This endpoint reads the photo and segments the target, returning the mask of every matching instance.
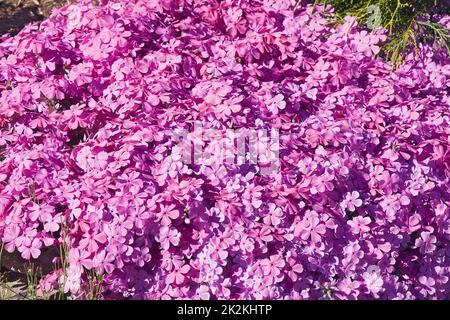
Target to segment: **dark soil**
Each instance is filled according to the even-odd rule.
[[[50,15],[52,9],[69,3],[69,0],[0,0],[0,35],[7,33],[9,33],[13,35],[18,33],[25,25],[32,22],[41,21]]]

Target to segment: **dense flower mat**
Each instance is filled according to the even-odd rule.
[[[55,271],[41,280],[41,294],[60,286],[74,298],[84,298],[93,275],[102,275],[102,298],[287,299],[414,299],[449,298],[450,220],[449,214],[450,138],[449,113],[450,58],[443,52],[420,46],[395,73],[382,59],[373,57],[386,37],[382,31],[370,33],[357,28],[353,17],[336,27],[329,23],[330,8],[303,6],[294,11],[295,0],[233,1],[164,0],[156,1],[125,0],[121,1],[83,1],[58,10],[43,24],[27,26],[17,37],[4,36],[0,45],[0,236],[6,252],[18,251],[24,259],[37,259],[47,249],[61,247],[62,256],[55,258]],[[230,128],[278,128],[280,167],[269,174],[261,174],[261,167],[256,163],[219,161],[227,156],[219,151],[201,163],[185,163],[172,151],[177,142],[176,129],[192,130],[194,121],[223,133]],[[215,148],[214,143],[205,141],[204,150]]]

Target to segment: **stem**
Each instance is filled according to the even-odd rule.
[[[5,244],[1,243],[0,248],[0,270],[1,272],[2,264],[2,257],[3,253],[4,245]]]
[[[389,26],[389,34],[391,35],[393,32],[394,19],[397,14],[397,13],[400,8],[402,4],[400,0],[397,0],[397,4],[395,9],[392,15],[390,20],[386,25],[386,27]]]

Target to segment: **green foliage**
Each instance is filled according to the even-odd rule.
[[[89,300],[98,300],[101,296],[102,293],[103,275],[93,270],[89,270],[87,273],[88,281],[88,287],[86,293],[86,298]]]
[[[450,14],[450,7],[447,0],[315,0],[314,4],[331,4],[335,10],[335,18],[337,23],[342,22],[345,16],[351,15],[357,17],[359,21],[371,29],[382,27],[386,29],[389,35],[388,40],[382,51],[386,57],[391,61],[395,68],[402,62],[407,51],[412,48],[417,48],[418,43],[429,42],[433,43],[438,47],[445,47],[450,55],[450,31],[438,23],[435,19],[444,14]]]
[[[42,273],[40,269],[33,264],[29,263],[26,269],[27,287],[27,296],[29,300],[37,300],[37,290],[39,282],[40,277],[42,277]]]
[[[2,259],[3,255],[4,245],[2,242],[0,245],[0,272],[2,267],[2,261],[3,263]]]

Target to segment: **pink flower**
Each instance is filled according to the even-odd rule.
[[[425,231],[420,234],[420,238],[416,239],[415,244],[416,247],[420,248],[420,252],[424,254],[426,254],[431,253],[435,251],[436,247],[435,243],[437,242],[437,238],[431,233],[433,232],[427,232]]]
[[[115,255],[111,252],[107,252],[106,250],[102,250],[97,254],[95,255],[92,261],[93,267],[95,267],[98,272],[103,272],[103,270],[107,272],[107,273],[111,273],[114,271],[115,267],[115,263],[116,259]]]
[[[69,30],[70,30],[74,29],[78,27],[81,21],[82,17],[82,13],[79,6],[73,5],[71,5],[67,7],[67,12],[66,10],[67,16],[67,26]]]
[[[277,277],[281,274],[281,269],[285,266],[285,262],[280,255],[273,255],[266,259],[265,259],[261,261],[261,265],[264,276],[269,276],[271,277],[271,281],[274,280],[275,282],[279,282],[282,280]]]
[[[222,100],[228,93],[232,91],[231,87],[223,83],[217,82],[213,84],[212,84],[205,97],[204,98],[205,102],[209,104],[216,105],[221,104]]]
[[[350,225],[351,229],[354,234],[362,234],[366,233],[370,231],[370,227],[367,226],[371,223],[371,219],[368,217],[364,217],[358,216],[347,222],[348,225]]]
[[[407,223],[407,227],[409,232],[412,233],[420,229],[421,228],[420,221],[421,220],[420,215],[416,214],[412,215],[413,216],[408,217]]]
[[[267,109],[276,115],[279,113],[279,110],[283,110],[286,106],[286,102],[284,101],[284,97],[282,94],[278,94],[272,98],[268,100],[267,105]]]
[[[356,293],[357,295],[360,285],[361,285],[359,281],[352,281],[352,280],[348,278],[344,278],[338,285],[338,289],[348,295],[353,294],[351,293],[355,294],[353,296],[354,298]]]
[[[436,281],[431,277],[424,276],[420,276],[418,280],[420,281],[418,282],[422,285],[422,289],[420,289],[421,294],[425,297],[435,294],[435,288]]]
[[[176,246],[179,244],[181,235],[177,230],[169,229],[169,227],[167,226],[163,226],[160,230],[160,234],[159,238],[157,238],[161,244],[162,249],[167,250],[169,249],[170,245]]]
[[[81,287],[81,281],[82,267],[78,265],[70,265],[68,269],[67,274],[65,277],[61,277],[59,281],[64,283],[62,283],[64,290],[65,293],[71,292],[72,293],[77,293],[80,291]]]
[[[22,242],[21,246],[18,247],[18,249],[21,253],[22,258],[29,260],[32,256],[32,258],[36,259],[40,256],[41,252],[42,243],[40,239],[38,238],[33,239],[26,237],[25,237]]]
[[[321,223],[321,222],[316,212],[312,211],[308,211],[303,221],[299,223],[295,226],[294,235],[299,236],[301,239],[306,240],[310,239],[314,244],[320,242],[322,237],[326,232],[326,228],[325,224]]]
[[[348,192],[345,196],[344,200],[340,203],[341,207],[344,211],[347,209],[351,211],[355,211],[358,206],[359,208],[362,204],[363,203],[361,199],[359,199],[359,192],[355,191],[352,192]]]
[[[321,58],[320,58],[314,67],[314,74],[317,78],[322,79],[326,78],[328,76],[330,67],[331,66],[329,62],[327,62]]]
[[[263,187],[254,185],[249,185],[245,190],[243,194],[243,198],[246,202],[250,203],[253,207],[257,209],[261,206],[262,202],[260,199],[262,194]]]
[[[377,298],[378,297],[378,293],[382,290],[384,281],[383,280],[381,276],[378,272],[370,271],[368,271],[363,274],[364,283],[367,289],[367,292],[372,294],[373,296]]]
[[[276,207],[276,205],[272,203],[270,203],[269,206],[269,215],[264,218],[264,222],[267,224],[273,224],[271,225],[275,226],[279,225],[282,221],[282,217],[284,216],[282,209],[278,207]]]
[[[374,35],[368,33],[368,32],[364,30],[360,32],[355,34],[355,41],[357,44],[357,50],[364,53],[365,55],[369,57],[373,55],[378,53],[380,50],[379,46],[375,45],[378,41],[378,37]]]
[[[184,282],[185,278],[185,275],[189,272],[190,268],[190,266],[186,264],[179,267],[174,268],[171,273],[168,274],[166,280],[168,284],[172,284],[174,283],[178,285],[180,285]]]
[[[99,244],[104,244],[106,243],[108,239],[105,233],[93,234],[88,233],[84,233],[82,238],[79,243],[79,247],[80,249],[84,249],[85,248],[91,252],[96,252],[99,247]]]
[[[91,269],[93,266],[92,259],[88,258],[90,257],[90,253],[87,251],[81,251],[78,249],[74,248],[69,251],[68,260],[70,265],[71,264],[81,266],[87,269]]]
[[[201,285],[197,290],[197,294],[200,299],[203,300],[209,300],[210,298],[210,289],[209,287],[205,285]]]
[[[163,226],[167,226],[171,224],[173,220],[177,219],[180,215],[179,211],[174,204],[171,204],[166,206],[162,204],[160,210],[157,214],[157,221],[160,221]]]
[[[304,271],[303,265],[297,261],[298,260],[294,257],[292,256],[287,259],[287,265],[289,270],[287,274],[290,279],[295,282],[296,281],[299,279],[299,275]]]
[[[217,116],[219,118],[225,119],[229,117],[234,113],[238,113],[242,108],[240,103],[241,103],[244,98],[243,96],[239,96],[237,97],[231,98],[224,101],[220,104],[214,109]]]
[[[225,21],[227,25],[227,30],[233,38],[237,36],[239,34],[245,34],[245,33],[247,29],[246,24],[246,20],[242,18],[243,12],[240,8],[232,7],[227,9],[227,14],[225,17]]]

